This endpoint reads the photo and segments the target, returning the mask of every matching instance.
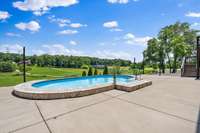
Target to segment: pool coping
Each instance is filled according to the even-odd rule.
[[[138,80],[133,82],[127,83],[119,83],[115,85],[110,83],[105,84],[101,85],[97,85],[92,87],[82,88],[75,89],[76,91],[73,89],[61,89],[45,90],[37,89],[37,92],[36,90],[32,85],[32,84],[43,81],[47,81],[45,80],[38,80],[36,81],[32,81],[20,84],[14,87],[13,94],[19,97],[28,99],[41,100],[48,100],[57,99],[72,98],[86,96],[95,94],[111,90],[115,89],[123,91],[130,92],[146,87],[152,85],[152,81],[144,80]]]

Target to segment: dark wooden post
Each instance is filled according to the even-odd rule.
[[[26,82],[26,65],[25,52],[25,47],[23,47],[23,81]]]
[[[198,36],[197,39],[197,74],[196,78],[199,79],[200,77],[200,70],[199,72],[200,64],[200,36]]]

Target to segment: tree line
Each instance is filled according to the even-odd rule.
[[[114,64],[119,64],[122,66],[129,66],[131,63],[132,62],[128,60],[116,59],[103,59],[92,57],[71,56],[59,55],[48,55],[47,54],[38,56],[37,55],[29,56],[26,57],[26,60],[30,60],[31,64],[32,65],[36,65],[42,67],[50,67],[69,68],[79,68],[84,67],[84,65],[92,66],[95,65],[102,65],[111,66]],[[21,61],[22,61],[22,55],[18,54],[8,53],[0,53],[0,62],[4,62],[8,61],[18,63]]]
[[[161,29],[157,36],[148,41],[147,49],[144,52],[144,60],[146,65],[151,65],[152,67],[159,68],[160,72],[165,73],[165,69],[169,67],[170,72],[175,73],[176,73],[177,69],[178,68],[179,68],[182,61],[183,57],[190,56],[194,54],[195,54],[196,44],[196,40],[197,34],[199,31],[192,29],[191,30],[190,24],[186,23],[176,22],[176,23],[165,27]]]

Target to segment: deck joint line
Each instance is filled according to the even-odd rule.
[[[40,115],[42,118],[49,132],[49,133],[53,133],[52,132],[49,126],[42,113],[36,101],[35,100],[35,104],[40,114]]]
[[[162,111],[159,110],[151,107],[149,107],[145,105],[139,104],[131,101],[116,97],[116,99],[120,100],[121,101],[136,105],[137,106],[150,110],[152,110],[166,115],[177,118],[178,119],[179,119],[193,123],[198,124],[199,126],[200,122],[199,121],[195,122],[197,121],[190,120],[176,115],[172,114]]]

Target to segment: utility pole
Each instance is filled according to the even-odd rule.
[[[25,51],[25,47],[23,47],[23,81],[26,82],[26,64]]]
[[[196,79],[200,79],[200,69],[199,71],[200,65],[200,36],[198,36],[197,39],[197,72]]]

